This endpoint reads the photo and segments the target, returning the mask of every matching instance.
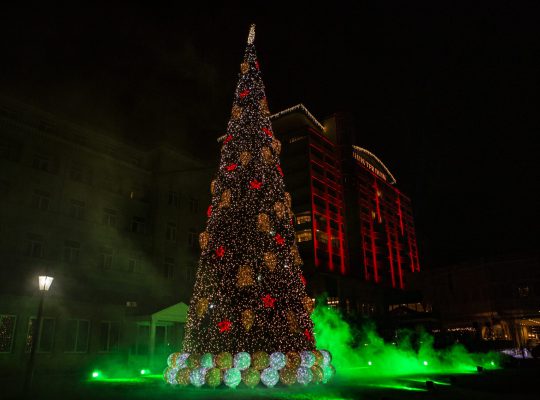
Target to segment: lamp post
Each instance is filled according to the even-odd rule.
[[[43,307],[45,295],[49,289],[54,279],[53,277],[47,276],[38,276],[38,282],[40,293],[40,298],[37,315],[34,325],[32,327],[32,335],[30,355],[24,383],[24,388],[26,392],[30,389],[32,382],[35,360],[35,354],[38,344],[40,332]]]

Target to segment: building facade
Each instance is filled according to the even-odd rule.
[[[330,304],[337,305],[346,310],[370,315],[384,312],[386,303],[393,303],[407,287],[407,277],[420,271],[420,267],[411,202],[396,186],[396,180],[380,159],[372,153],[355,144],[357,135],[346,115],[336,114],[320,122],[301,104],[271,116],[275,134],[282,142],[282,162],[286,186],[292,196],[297,229],[297,240],[305,265],[306,276],[312,279],[308,287],[314,296],[327,292]]]
[[[206,164],[166,144],[147,149],[124,143],[60,120],[54,116],[4,99],[0,106],[0,285],[0,371],[16,371],[25,368],[39,296],[36,276],[46,274],[55,278],[46,298],[38,346],[37,363],[46,363],[49,369],[93,368],[101,364],[136,361],[146,368],[154,357],[163,366],[163,357],[179,347],[182,334],[182,312],[168,313],[169,308],[184,309],[192,290],[198,257],[198,235],[205,223],[204,207],[209,201],[208,185],[211,170]]]
[[[415,277],[411,284],[421,289],[425,300],[432,305],[434,314],[440,323],[435,333],[453,336],[463,341],[473,341],[476,346],[507,348],[511,346],[521,348],[526,347],[530,349],[540,343],[540,258],[537,254],[473,260],[459,264],[427,271]]]

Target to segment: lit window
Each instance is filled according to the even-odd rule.
[[[335,308],[337,308],[339,305],[339,298],[335,297],[329,297],[328,296],[327,301],[328,306]]]
[[[302,231],[296,232],[296,240],[298,243],[312,240],[312,234],[311,230],[304,230]]]
[[[309,215],[298,215],[296,218],[297,225],[298,224],[308,223],[311,222],[311,216]]]
[[[41,323],[39,339],[37,345],[37,352],[51,352],[53,347],[55,324],[55,319],[46,317],[41,319]],[[36,318],[32,317],[29,320],[26,341],[25,348],[25,352],[29,353],[31,350],[34,334],[34,329],[36,322]]]

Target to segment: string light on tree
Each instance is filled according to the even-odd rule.
[[[302,262],[295,243],[295,233],[291,218],[291,197],[285,190],[282,168],[279,163],[281,144],[275,137],[269,117],[270,113],[254,45],[255,29],[254,24],[250,29],[245,55],[240,67],[239,79],[234,95],[231,115],[222,144],[219,167],[211,184],[212,201],[207,210],[207,227],[199,236],[201,252],[193,294],[189,308],[182,354],[188,354],[179,365],[171,363],[163,375],[170,384],[218,387],[221,383],[233,388],[242,383],[251,388],[260,383],[271,388],[280,380],[287,386],[297,382],[304,384],[327,381],[332,374],[332,369],[326,364],[318,370],[314,360],[323,358],[323,352],[317,352],[310,315],[313,303],[306,293],[305,284],[301,269]],[[171,357],[176,362],[179,356]]]

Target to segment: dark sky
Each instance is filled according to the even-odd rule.
[[[538,251],[538,149],[533,143],[538,133],[540,51],[540,27],[536,2],[455,2],[370,1],[326,2],[324,6],[293,7],[270,1],[264,10],[227,6],[212,8],[206,3],[199,9],[187,9],[180,1],[145,7],[119,1],[80,3],[76,6],[4,7],[0,16],[0,94],[29,103],[73,121],[143,144],[162,139],[205,150],[200,155],[217,161],[215,138],[225,129],[250,22],[257,23],[257,48],[272,112],[302,102],[318,119],[337,111],[353,112],[362,142],[358,144],[376,153],[396,176],[400,188],[412,197],[425,264],[436,266],[475,257]]]

